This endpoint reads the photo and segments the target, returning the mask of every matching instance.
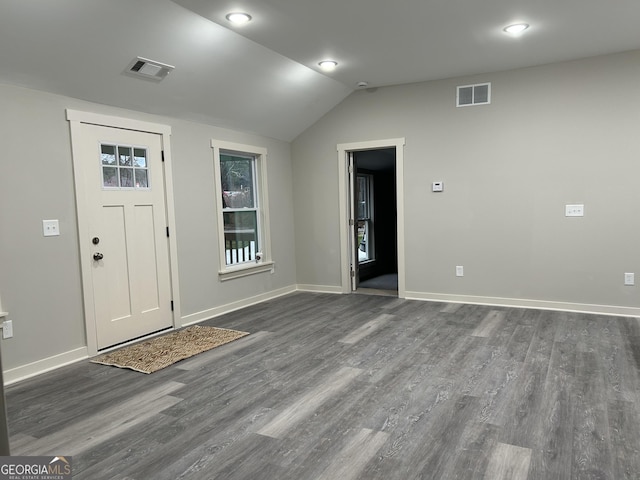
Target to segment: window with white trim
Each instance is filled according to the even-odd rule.
[[[252,146],[212,140],[214,155],[218,212],[218,226],[220,242],[220,279],[225,280],[273,269],[269,245],[268,200],[266,174],[266,149]]]

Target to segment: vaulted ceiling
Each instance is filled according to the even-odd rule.
[[[640,48],[640,31],[636,24],[640,16],[640,3],[636,0],[482,0],[320,0],[0,0],[0,83],[15,84],[100,103],[242,130],[290,141],[345,98],[362,82],[374,87],[469,75],[543,64]],[[123,72],[137,55],[176,66],[174,71],[160,82],[135,78]],[[225,19],[227,13],[240,10],[251,14],[252,21],[238,28]],[[531,27],[518,37],[503,33],[503,26],[519,22],[528,23]],[[339,62],[334,72],[322,72],[317,63],[327,57]]]

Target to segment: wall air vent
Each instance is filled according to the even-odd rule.
[[[490,104],[491,102],[491,83],[483,83],[485,84],[480,84],[460,86],[457,87],[456,104],[457,107]]]
[[[125,71],[125,73],[141,78],[144,78],[149,80],[160,81],[164,79],[175,67],[170,65],[140,57],[136,57],[129,65]]]

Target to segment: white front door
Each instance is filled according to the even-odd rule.
[[[74,165],[76,178],[80,235],[86,315],[94,318],[97,350],[102,349],[172,327],[171,291],[163,167],[162,162],[162,135],[81,123],[73,134]]]

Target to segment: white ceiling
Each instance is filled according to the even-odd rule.
[[[101,0],[0,0],[0,82],[53,92],[90,101],[247,131],[290,141],[356,89],[356,82],[365,81],[372,87],[452,77],[524,67],[640,48],[640,0],[405,0]],[[175,70],[160,83],[133,78],[122,73],[136,55],[175,65]],[[224,18],[229,11],[244,10],[253,15],[253,21],[242,27],[232,27]],[[518,39],[502,33],[502,27],[522,20],[532,27]],[[316,62],[331,57],[340,63],[332,73],[321,73]]]

